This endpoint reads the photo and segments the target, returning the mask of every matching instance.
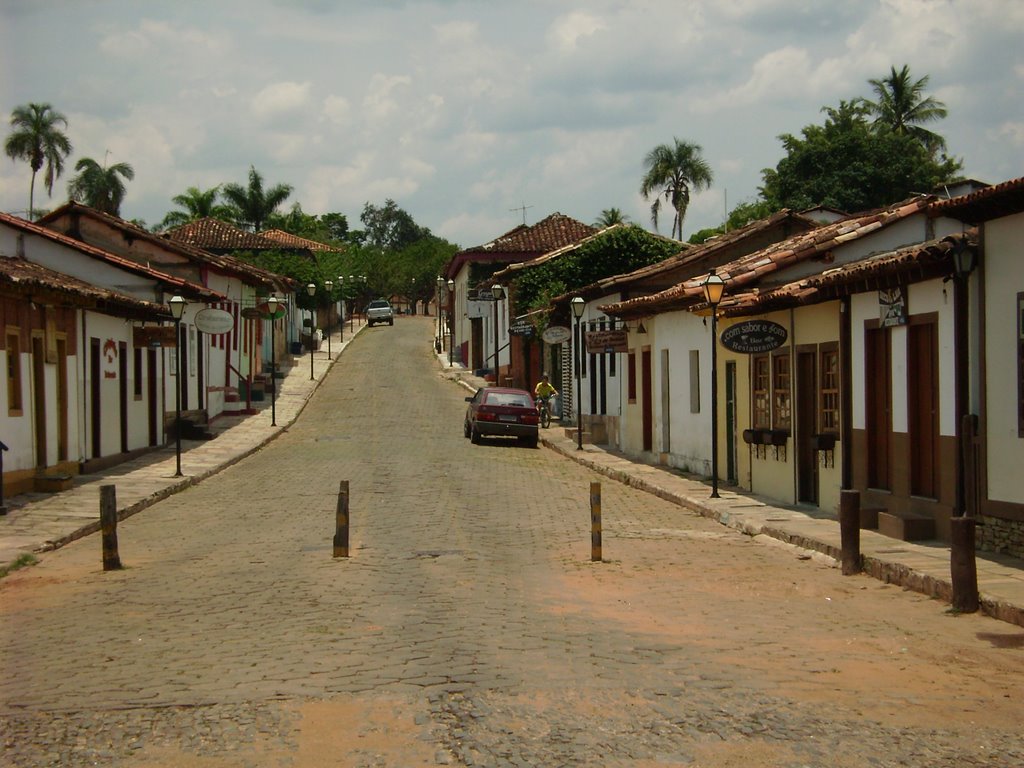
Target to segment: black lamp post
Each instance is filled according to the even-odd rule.
[[[448,279],[447,284],[449,295],[449,367],[452,367],[453,361],[455,322],[455,283],[453,279]]]
[[[309,328],[310,338],[310,380],[314,379],[313,357],[314,345],[314,315],[313,304],[311,301],[310,312],[310,324]],[[307,293],[310,297],[315,297],[316,285],[310,282],[306,287]]]
[[[176,451],[176,468],[175,477],[181,477],[181,401],[182,355],[180,327],[181,320],[187,303],[184,298],[179,295],[175,295],[169,301],[170,310],[175,323],[176,345],[176,376],[177,384],[175,388],[176,410],[175,429]]]
[[[277,387],[276,368],[276,349],[275,338],[276,316],[279,302],[275,295],[271,295],[266,301],[270,318],[271,332],[271,384],[272,406],[272,422],[271,426],[276,426],[276,391]]]
[[[351,303],[349,314],[350,330],[351,333],[353,330],[353,318],[355,313],[354,309],[355,305],[355,299],[354,297]],[[349,275],[349,280],[354,290],[355,282],[355,275]]]
[[[344,311],[345,304],[344,293],[344,277],[341,275],[338,276],[338,281],[340,297],[340,312],[339,323],[340,339],[343,344],[344,341],[344,324],[345,320]]]
[[[572,299],[571,303],[572,313],[576,321],[576,338],[575,342],[576,354],[576,381],[577,441],[577,450],[582,450],[582,403],[581,388],[582,366],[582,336],[580,332],[581,320],[586,303],[582,297],[577,296]]]
[[[329,280],[325,280],[325,287],[330,300],[328,304],[327,337],[327,341],[328,351],[327,349],[328,360],[331,360],[331,332],[333,309],[333,298],[332,293],[333,285],[333,281]]]
[[[504,296],[504,288],[499,284],[494,284],[491,289],[494,308],[494,327],[493,331],[494,341],[494,381],[496,386],[499,385],[499,345],[498,322],[498,304]]]
[[[711,390],[712,444],[712,491],[711,498],[720,498],[718,490],[718,438],[717,359],[717,308],[722,299],[725,287],[723,279],[712,271],[705,280],[703,284],[704,296],[711,310],[712,323],[711,360],[712,383]]]
[[[440,353],[443,348],[442,345],[442,294],[445,287],[445,281],[440,275],[436,279],[436,286],[437,290],[436,295],[437,332],[435,348],[436,352]]]

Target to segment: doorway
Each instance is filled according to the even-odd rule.
[[[816,360],[818,355],[815,348],[797,352],[797,367],[796,428],[795,441],[797,452],[797,499],[798,503],[818,504],[818,469],[816,443],[818,388]]]
[[[47,422],[45,375],[45,344],[43,336],[33,336],[31,340],[32,348],[33,420],[35,436],[35,462],[37,468],[42,469],[48,465]]]
[[[866,411],[867,483],[869,488],[891,490],[890,467],[890,438],[892,431],[892,388],[891,329],[879,327],[865,330],[865,389]]]
[[[933,320],[909,325],[908,332],[908,406],[910,456],[911,495],[935,499],[939,496],[938,468],[939,464],[939,425],[938,421],[939,398],[937,322]]]
[[[737,393],[736,386],[737,380],[736,365],[735,361],[727,361],[725,367],[725,441],[726,447],[727,481],[734,485],[738,485],[738,461],[736,433],[737,417]]]
[[[642,417],[643,443],[643,451],[650,453],[653,449],[653,393],[652,370],[652,358],[650,346],[642,349],[641,358]]]

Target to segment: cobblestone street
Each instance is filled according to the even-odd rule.
[[[0,581],[0,763],[11,766],[101,766],[225,768],[344,766],[693,766],[709,767],[1024,766],[1024,632],[982,615],[954,616],[938,601],[862,576],[844,578],[828,559],[761,537],[749,537],[653,496],[609,480],[551,451],[495,440],[475,446],[461,434],[466,392],[437,368],[430,318],[405,317],[359,334],[289,431],[243,462],[120,523],[118,535],[124,571],[102,572],[99,536],[89,536]],[[337,491],[342,480],[351,483],[351,558],[332,558]],[[590,482],[602,481],[605,562],[590,563]]]

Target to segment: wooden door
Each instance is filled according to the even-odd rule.
[[[926,322],[909,326],[908,331],[908,404],[910,455],[911,495],[938,499],[939,491],[938,475],[939,457],[939,414],[938,341],[937,322]]]
[[[641,362],[641,381],[643,444],[643,451],[653,451],[653,392],[652,369],[652,357],[650,347],[642,349]]]
[[[32,375],[33,396],[32,400],[33,414],[33,425],[35,437],[35,459],[36,467],[42,469],[48,465],[47,424],[47,417],[45,383],[45,344],[42,336],[33,336],[31,340],[32,356]]]
[[[725,429],[727,476],[728,483],[738,484],[737,423],[737,367],[735,361],[727,361],[725,367]]]
[[[102,370],[100,338],[91,338],[89,363],[90,369],[90,425],[91,447],[91,458],[99,458],[102,454],[102,444],[101,440],[102,432],[101,397]]]
[[[119,387],[120,449],[122,453],[128,452],[128,399],[129,395],[128,380],[128,364],[127,343],[121,340],[118,344],[118,351],[119,363],[118,367]]]
[[[58,423],[58,461],[66,461],[68,457],[69,405],[68,388],[67,339],[60,338],[57,342],[57,362],[56,403]]]
[[[797,390],[795,399],[797,420],[796,424],[797,478],[798,502],[818,505],[818,455],[816,449],[818,386],[816,361],[818,353],[814,350],[797,352]]]
[[[890,465],[890,442],[892,431],[892,390],[891,331],[887,328],[876,328],[865,331],[865,383],[866,417],[867,483],[870,488],[891,490]]]
[[[157,378],[157,352],[153,349],[146,349],[147,361],[146,372],[147,378],[146,386],[149,441],[149,446],[156,446],[159,440],[158,427],[158,414],[157,407],[158,403]]]

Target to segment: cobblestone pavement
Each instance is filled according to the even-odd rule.
[[[75,542],[0,582],[0,726],[4,766],[262,767],[459,765],[472,766],[1023,766],[1024,736],[1020,728],[1024,682],[1024,633],[981,615],[954,617],[926,598],[865,577],[843,578],[827,560],[764,538],[746,536],[625,485],[603,482],[604,562],[590,563],[589,484],[601,477],[551,452],[494,440],[475,447],[462,437],[463,391],[437,371],[426,321],[366,330],[351,344],[289,432],[238,465],[123,522],[118,530],[123,570],[103,573],[96,536]],[[342,480],[351,483],[351,558],[332,558],[337,493]]]

